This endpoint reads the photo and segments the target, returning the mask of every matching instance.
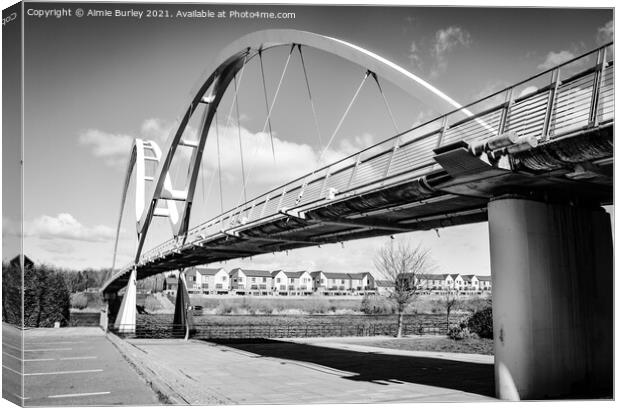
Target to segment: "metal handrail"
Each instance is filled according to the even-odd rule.
[[[409,129],[339,160],[273,189],[204,222],[188,231],[186,239],[200,234],[219,225],[225,230],[224,222],[228,220],[228,228],[234,228],[238,225],[231,225],[234,220],[238,221],[242,214],[251,208],[263,206],[263,214],[268,203],[275,200],[284,201],[284,197],[290,197],[290,193],[305,188],[311,184],[326,180],[328,173],[330,179],[351,170],[361,163],[367,163],[386,154],[394,148],[394,142],[407,135],[431,125],[445,124],[403,143],[400,148],[411,145],[421,140],[453,130],[458,130],[459,126],[471,123],[495,112],[505,112],[506,123],[511,125],[510,107],[527,100],[536,98],[543,94],[553,92],[556,87],[551,83],[531,93],[515,98],[511,102],[505,101],[492,107],[484,109],[471,117],[461,118],[448,126],[449,119],[463,115],[462,110],[470,108],[503,94],[510,95],[518,87],[548,74],[557,74],[560,86],[571,83],[601,71],[605,64],[612,65],[613,60],[599,62],[597,57],[595,65],[559,81],[559,73],[562,68],[598,53],[607,54],[603,51],[614,44],[610,42],[596,49],[551,68],[471,103]],[[141,258],[141,262],[152,258],[172,248],[177,248],[180,240],[174,238],[164,242],[145,253]],[[544,108],[543,118],[549,117],[550,134],[553,138],[566,132],[552,132],[559,127],[553,119],[556,106]],[[281,208],[277,204],[274,212],[259,215],[249,222],[253,223],[277,215]],[[360,159],[365,153],[383,146],[387,148],[361,161]],[[527,108],[518,113],[524,127],[528,122]],[[482,131],[482,135],[487,137],[501,131],[498,127],[494,132]],[[530,126],[535,127],[527,132],[537,131],[539,125],[534,121]],[[219,236],[221,231],[215,230],[208,237]],[[332,173],[329,169],[344,165]],[[376,182],[395,177],[393,174]],[[130,264],[120,270],[126,270],[134,265]],[[434,164],[429,163],[419,167],[424,168]],[[299,206],[307,206],[308,202],[300,203]],[[440,138],[438,146],[446,141]],[[311,202],[322,201],[320,197]],[[354,173],[349,181],[354,182]],[[595,83],[591,86],[603,86]],[[547,136],[540,134],[541,139]],[[354,185],[353,189],[361,187]],[[591,99],[590,104],[595,103]],[[350,164],[345,163],[352,160]],[[203,238],[191,242],[199,241]]]

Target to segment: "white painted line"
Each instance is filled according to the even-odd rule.
[[[35,345],[33,346],[40,345],[61,344],[73,344],[86,343],[83,341],[59,341],[57,342],[35,342],[23,343],[26,345]]]
[[[59,358],[59,360],[83,360],[92,359],[96,359],[99,357],[95,356],[83,356],[81,357],[73,357]]]
[[[43,358],[41,359],[25,359],[22,361],[27,362],[34,362],[49,361],[53,361],[57,359],[51,358]]]
[[[22,375],[27,376],[34,376],[51,375],[70,374],[91,373],[97,372],[101,372],[104,370],[102,369],[95,369],[91,370],[86,370],[64,371],[51,372],[29,373],[25,373]]]
[[[50,398],[61,398],[78,397],[87,396],[102,395],[111,394],[109,393],[111,392],[108,391],[104,392],[95,392],[89,393],[69,394],[54,395],[47,397]]]
[[[22,375],[22,373],[15,370],[11,368],[4,365],[2,365],[2,367],[8,369],[8,370],[13,372],[19,375]]]
[[[29,397],[23,397],[14,393],[9,393],[12,395],[17,398],[21,399],[22,400],[26,400],[31,398]]]
[[[51,351],[63,351],[72,350],[72,348],[51,348],[49,349],[34,349],[24,350],[24,352],[34,352]]]
[[[2,354],[4,354],[17,360],[21,361],[23,360],[19,357],[18,357],[6,352],[2,352]]]
[[[16,350],[20,350],[21,352],[22,348],[11,345],[3,342],[2,345],[7,347],[12,348]]]

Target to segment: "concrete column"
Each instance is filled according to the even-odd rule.
[[[489,204],[488,211],[493,293],[493,316],[495,355],[495,379],[496,393],[499,398],[512,400],[568,397],[611,397],[613,392],[613,254],[610,217],[602,208],[589,208],[546,203],[507,196],[492,200]]]
[[[130,275],[125,294],[123,297],[121,305],[115,320],[114,327],[118,332],[125,333],[135,333],[136,321],[136,277],[137,271],[134,267]]]

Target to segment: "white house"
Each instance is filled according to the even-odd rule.
[[[271,291],[272,285],[272,281],[271,272],[266,270],[242,270],[245,275],[246,283],[246,290],[248,294],[257,295],[267,295]]]
[[[393,292],[394,288],[394,284],[392,281],[386,280],[375,280],[376,292],[379,295],[383,296],[387,296],[391,294]]]
[[[276,270],[271,273],[272,281],[272,290],[274,294],[288,295],[287,286],[288,279],[284,271],[280,270]]]
[[[311,294],[313,290],[313,281],[312,277],[309,272],[305,271],[298,271],[294,272],[288,271],[279,271],[283,273],[279,277],[285,277],[286,281],[286,290],[288,295],[302,295]]]
[[[262,294],[267,294],[271,287],[271,272],[264,270],[248,270],[240,268],[235,268],[230,271],[230,287],[233,292],[240,295],[251,294],[259,295]]]
[[[198,273],[201,275],[202,293],[209,294],[225,294],[229,292],[229,277],[227,272],[222,268],[196,268]]]
[[[465,284],[464,290],[470,292],[478,292],[479,290],[479,281],[476,275],[463,275],[461,276]]]
[[[479,285],[479,289],[482,291],[491,291],[492,289],[492,281],[491,276],[487,275],[476,275],[477,280],[478,278]]]
[[[351,280],[350,276],[346,273],[330,272],[322,272],[325,278],[326,282],[326,289],[329,294],[343,295],[347,293],[351,287]]]

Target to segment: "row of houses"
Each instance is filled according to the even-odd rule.
[[[388,294],[394,286],[393,282],[382,280],[376,280],[370,272],[351,273],[316,271],[291,271],[277,270],[273,271],[236,268],[228,272],[222,268],[208,268],[194,267],[188,269],[185,273],[188,292],[194,294],[230,294],[263,296],[270,295],[293,296],[317,294],[332,295]],[[491,290],[490,276],[450,274],[434,275],[417,275],[415,283],[419,289],[432,293],[448,290],[453,290],[461,292],[479,292]],[[177,279],[173,277],[168,277],[165,282],[165,291],[169,293],[176,293],[177,287]]]

